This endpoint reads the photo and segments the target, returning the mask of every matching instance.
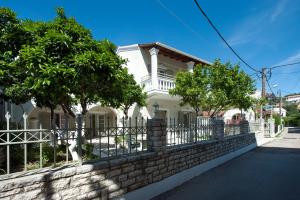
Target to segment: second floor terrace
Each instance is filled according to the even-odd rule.
[[[169,90],[175,88],[175,76],[178,71],[193,71],[194,66],[197,64],[211,64],[208,62],[191,55],[176,49],[160,43],[151,43],[149,44],[143,44],[138,46],[144,51],[150,53],[149,64],[147,66],[147,74],[141,77],[141,84],[145,86],[145,90],[148,92],[153,92],[168,93]]]

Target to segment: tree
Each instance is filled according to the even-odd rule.
[[[139,106],[141,107],[146,106],[146,101],[147,95],[144,91],[143,93],[143,88],[139,85],[136,82],[133,76],[133,75],[128,73],[127,68],[123,68],[122,73],[120,73],[119,78],[117,85],[117,87],[113,87],[118,90],[113,93],[118,94],[117,98],[119,98],[120,106],[120,107],[123,111],[126,120],[127,118],[128,120],[128,111],[131,106],[135,103]]]
[[[100,102],[104,104],[109,104],[114,107],[120,104],[111,92],[117,90],[111,90],[118,78],[118,74],[122,73],[122,65],[126,62],[115,53],[116,48],[112,43],[107,40],[100,41],[94,40],[90,32],[81,25],[76,22],[74,18],[67,18],[64,13],[63,9],[57,9],[57,16],[53,21],[47,22],[40,22],[26,21],[22,23],[22,28],[30,37],[14,57],[17,59],[11,59],[9,65],[14,71],[10,70],[10,84],[5,85],[6,90],[5,94],[11,95],[16,91],[24,91],[23,94],[29,94],[27,99],[34,98],[38,105],[49,107],[52,111],[58,104],[62,107],[64,111],[75,117],[75,112],[71,109],[73,105],[79,104],[81,108],[81,114],[85,115],[87,111],[87,106],[92,103]],[[2,70],[6,72],[9,70]]]
[[[25,39],[14,36],[12,40],[22,40],[22,45],[15,45],[5,49],[4,54],[0,61],[0,85],[3,85],[5,89],[4,94],[9,98],[21,103],[23,103],[32,98],[35,100],[38,106],[44,106],[50,108],[52,122],[54,122],[53,117],[53,111],[59,104],[65,113],[75,117],[74,108],[77,104],[81,107],[76,112],[80,112],[83,117],[88,112],[87,107],[88,105],[99,102],[103,105],[107,105],[116,108],[122,106],[126,111],[135,102],[141,105],[145,105],[145,98],[141,88],[137,85],[133,78],[122,66],[126,62],[116,54],[116,48],[114,44],[107,40],[98,41],[93,38],[91,32],[75,21],[75,19],[66,17],[63,8],[57,9],[57,16],[54,20],[47,22],[21,21],[16,19],[15,14],[5,9],[0,17],[1,23],[7,18],[11,19],[16,25],[26,35]],[[11,22],[7,19],[3,26],[4,27],[9,26]],[[71,145],[74,151],[76,142]],[[8,30],[7,35],[12,34]],[[10,18],[6,16],[9,13]]]
[[[17,104],[19,104],[27,101],[31,98],[29,94],[27,89],[15,84],[20,77],[24,77],[24,74],[17,71],[11,64],[18,56],[20,50],[22,46],[28,42],[30,37],[25,30],[22,25],[22,21],[17,18],[15,13],[9,9],[0,7],[0,84],[3,88],[2,89],[1,97],[6,100],[10,100]],[[8,91],[8,86],[11,88]]]
[[[197,116],[201,108],[202,109],[209,112],[210,117],[215,117],[221,110],[225,110],[231,107],[236,107],[242,109],[248,109],[252,104],[252,99],[250,96],[254,91],[255,89],[253,81],[247,74],[240,70],[238,65],[233,66],[229,63],[223,64],[217,59],[212,65],[196,65],[193,73],[187,72],[181,72],[176,75],[175,83],[176,87],[170,91],[170,95],[178,95],[182,97],[181,105],[188,104],[195,109]]]
[[[186,105],[190,105],[195,111],[197,116],[201,113],[199,113],[207,98],[207,94],[209,81],[209,67],[206,66],[196,65],[194,69],[193,73],[184,71],[176,73],[175,88],[168,91],[172,95],[177,95],[181,97],[182,98],[180,104],[182,106]]]

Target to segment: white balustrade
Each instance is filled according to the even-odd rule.
[[[152,85],[152,83],[151,76],[146,76],[142,78],[141,84],[145,86],[144,87],[145,91],[158,90],[164,92],[168,92],[169,90],[174,88],[175,86],[174,78],[169,77],[165,76],[166,77],[160,76],[157,79],[158,82],[157,87],[158,88],[154,88]]]

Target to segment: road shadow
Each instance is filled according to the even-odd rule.
[[[300,161],[300,148],[265,147],[259,147],[251,151],[206,172],[177,187],[154,198],[151,200],[191,200],[195,199],[208,200],[227,199],[234,200],[273,199],[271,200],[294,199],[300,199],[299,181],[300,173],[299,169]]]

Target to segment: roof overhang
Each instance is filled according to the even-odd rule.
[[[184,52],[169,46],[158,42],[153,43],[139,44],[138,45],[139,47],[144,49],[146,50],[150,50],[151,48],[155,48],[159,49],[159,54],[161,54],[172,59],[174,59],[178,61],[184,62],[186,63],[192,61],[196,63],[194,64],[204,64],[211,65],[212,63],[205,60],[201,59],[197,57]]]

